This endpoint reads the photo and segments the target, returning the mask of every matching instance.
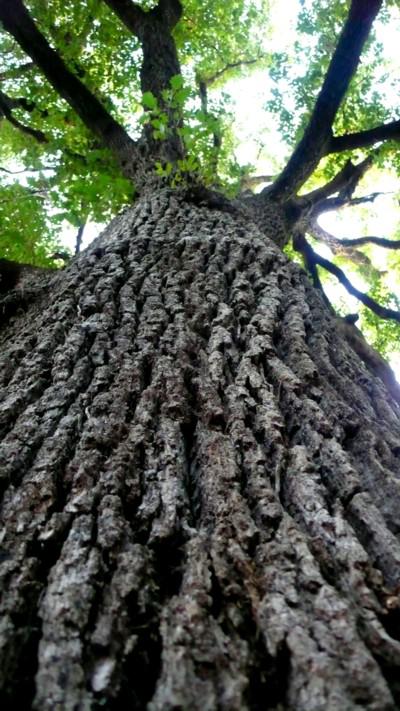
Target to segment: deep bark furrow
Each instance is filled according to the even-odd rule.
[[[397,615],[400,554],[396,513],[399,506],[399,412],[382,385],[339,336],[333,318],[305,277],[254,225],[222,213],[192,206],[166,190],[142,201],[117,219],[62,276],[36,341],[37,323],[24,319],[21,332],[10,323],[9,354],[18,353],[13,374],[5,351],[4,402],[18,403],[3,411],[6,435],[0,447],[9,484],[3,501],[3,588],[9,591],[1,603],[9,625],[1,640],[12,661],[4,688],[5,705],[21,687],[21,708],[30,708],[35,674],[35,709],[111,708],[164,709],[286,709],[290,710],[395,709],[400,648]],[[24,671],[18,653],[18,613],[37,626],[23,643],[34,650],[40,641],[35,665]],[[43,371],[50,373],[26,399],[17,399]]]

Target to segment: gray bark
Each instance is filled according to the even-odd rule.
[[[269,710],[334,711],[399,709],[400,699],[399,585],[400,425],[399,406],[341,336],[334,319],[300,268],[289,262],[275,244],[272,222],[263,234],[248,219],[192,205],[165,189],[115,219],[102,236],[61,273],[43,277],[29,306],[8,313],[0,333],[2,534],[1,551],[2,620],[0,629],[2,708],[71,711],[130,709],[201,711]]]

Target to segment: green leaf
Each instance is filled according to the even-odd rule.
[[[157,108],[157,100],[154,95],[150,92],[144,92],[142,96],[142,102],[145,107],[152,110],[156,110]]]
[[[170,79],[170,83],[171,87],[175,92],[183,87],[183,83],[184,81],[182,75],[175,75]]]

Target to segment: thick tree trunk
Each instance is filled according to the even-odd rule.
[[[400,578],[400,408],[339,335],[335,321],[302,271],[251,223],[238,216],[191,205],[165,189],[115,219],[107,231],[64,271],[56,274],[28,310],[12,315],[1,332],[1,472],[4,532],[1,547],[2,622],[1,627],[2,709],[69,711],[132,709],[200,711],[289,710],[304,711],[368,709],[379,711],[400,708],[399,582]]]

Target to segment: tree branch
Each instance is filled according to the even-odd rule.
[[[381,7],[383,0],[352,0],[349,13],[331,61],[313,111],[303,136],[281,174],[271,188],[267,189],[269,197],[287,199],[294,195],[315,169],[320,159],[325,153],[332,136],[332,126],[336,115],[359,63],[361,53],[372,26],[373,22]]]
[[[325,155],[358,148],[364,148],[386,140],[400,140],[400,120],[393,122],[381,125],[371,129],[351,134],[347,134],[340,136],[332,136],[325,150]]]
[[[182,5],[180,0],[159,0],[158,5],[148,14],[153,14],[159,17],[166,23],[170,32],[172,30],[182,17]]]
[[[26,111],[31,112],[34,110],[35,106],[34,102],[29,101],[23,97],[11,97],[0,90],[0,99],[2,104],[1,108],[6,107],[11,111],[17,108],[21,108]]]
[[[323,186],[299,197],[296,201],[302,205],[315,206],[329,196],[338,192],[342,200],[346,199],[350,199],[358,183],[372,164],[372,156],[370,156],[355,166],[351,160],[347,161],[343,168],[338,172],[334,178]]]
[[[182,125],[182,119],[165,99],[164,90],[169,88],[172,77],[180,75],[181,71],[174,39],[172,35],[172,29],[181,17],[182,7],[179,0],[159,0],[159,4],[150,11],[145,12],[130,0],[103,0],[114,11],[126,27],[140,40],[143,53],[143,59],[140,73],[141,89],[143,93],[150,92],[157,98],[159,108],[167,113],[169,134],[163,142],[153,140],[153,127],[149,124],[145,125],[144,132],[149,151],[161,161],[173,162],[184,157],[185,147],[178,130]]]
[[[13,99],[0,91],[0,119],[2,115],[16,128],[22,132],[34,138],[40,143],[47,143],[47,139],[44,133],[41,131],[25,125],[12,116],[12,110],[15,108],[22,107],[29,111],[32,110],[29,103],[24,99]]]
[[[222,145],[222,138],[221,131],[214,130],[212,135],[213,137],[213,142],[214,154],[211,166],[211,168],[217,178],[219,151]],[[207,85],[206,81],[201,79],[197,78],[197,82],[198,88],[201,104],[202,110],[205,116],[213,117],[208,110],[208,94]]]
[[[150,11],[146,12],[141,9],[131,0],[103,0],[112,9],[122,22],[141,42],[143,54],[143,59],[140,76],[141,80],[141,88],[143,93],[149,91],[158,99],[160,106],[164,107],[165,101],[162,94],[163,90],[169,87],[170,79],[174,76],[179,75],[181,71],[174,40],[171,31],[182,15],[182,7],[179,0],[159,0],[159,4]]]
[[[380,317],[386,319],[391,319],[400,322],[400,312],[389,308],[384,307],[379,304],[367,294],[363,293],[353,286],[342,270],[337,266],[314,251],[307,241],[303,234],[297,233],[296,238],[296,249],[302,253],[307,255],[307,259],[316,264],[318,264],[334,275],[350,294],[355,297]]]
[[[127,28],[131,32],[141,40],[146,19],[146,14],[143,9],[130,0],[103,0],[119,18],[121,21]]]
[[[304,235],[298,231],[293,234],[293,245],[294,249],[302,254],[304,259],[304,266],[309,272],[312,278],[314,287],[318,289],[321,293],[324,301],[331,311],[335,312],[324,290],[319,276],[314,257],[314,253],[312,249],[305,239]]]
[[[248,66],[257,63],[265,55],[261,55],[258,57],[246,60],[245,59],[234,62],[228,63],[222,68],[209,77],[202,80],[206,85],[207,87],[210,86],[217,80],[225,73],[231,69],[234,69],[241,66]]]
[[[9,198],[5,198],[0,200],[1,204],[20,202],[22,200],[29,200],[33,197],[36,198],[45,199],[47,195],[48,190],[44,188],[37,189],[26,189],[26,195],[20,195],[16,198],[13,196]]]
[[[368,270],[368,273],[379,277],[380,273],[373,265],[367,255],[354,248],[355,245],[348,243],[347,244],[320,226],[316,219],[311,221],[306,230],[310,234],[317,240],[327,245],[329,248],[335,255],[344,257],[356,264]]]
[[[124,25],[142,42],[145,40],[145,32],[149,25],[148,18],[156,18],[160,20],[164,23],[164,27],[170,32],[180,19],[182,14],[182,7],[179,0],[160,0],[157,6],[151,10],[146,12],[131,0],[103,0],[119,18]]]
[[[127,165],[127,152],[132,157],[133,149],[136,145],[124,129],[106,110],[100,102],[85,86],[80,80],[71,73],[57,52],[51,48],[44,36],[40,32],[23,4],[22,0],[15,0],[11,3],[7,0],[0,0],[0,19],[6,31],[10,33],[25,52],[30,56],[62,98],[66,100],[90,130],[100,137],[103,144],[112,151],[120,161],[123,168]]]
[[[388,193],[382,192],[374,192],[374,193],[356,198],[349,199],[340,195],[339,196],[320,201],[312,210],[312,216],[316,217],[328,211],[334,211],[346,207],[351,207],[369,202],[373,202],[379,196]]]
[[[309,231],[318,241],[322,242],[328,246],[334,254],[341,256],[347,256],[350,250],[346,245],[343,245],[340,239],[336,237],[331,233],[323,228],[319,224],[315,218],[310,224],[307,231]]]
[[[77,255],[80,253],[84,229],[85,229],[86,222],[80,224],[76,235],[75,244],[75,255]]]
[[[2,166],[0,166],[0,171],[12,175],[27,173],[35,172],[54,171],[55,171],[55,167],[53,166],[44,166],[40,168],[35,168],[31,167],[29,168],[25,168],[13,171],[6,168]]]
[[[367,236],[358,238],[350,239],[340,239],[341,244],[345,246],[359,246],[367,244],[372,244],[389,249],[393,249],[395,250],[400,249],[400,240],[390,240],[386,238],[382,238],[375,236]]]

